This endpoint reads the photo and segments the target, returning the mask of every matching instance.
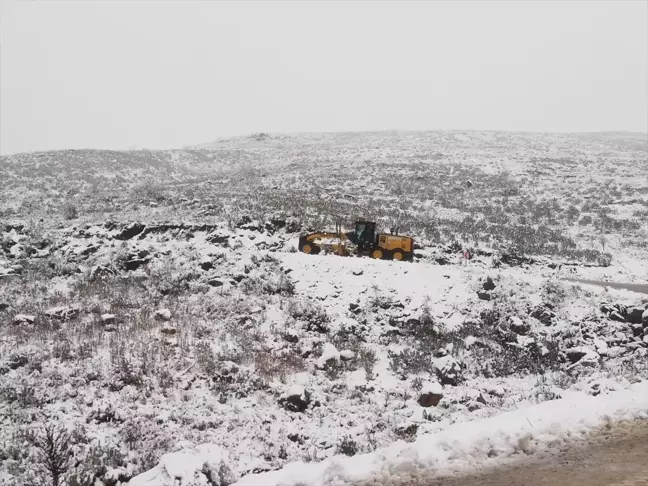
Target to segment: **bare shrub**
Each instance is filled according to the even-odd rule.
[[[390,353],[390,368],[397,374],[401,376],[423,373],[433,373],[432,357],[429,352],[413,349],[405,349],[398,353]]]
[[[45,425],[41,432],[29,435],[30,441],[37,451],[39,461],[38,466],[46,472],[51,482],[51,486],[59,486],[64,484],[64,478],[71,465],[72,456],[71,452],[71,435],[61,426],[59,426],[50,423]]]
[[[299,354],[290,350],[286,352],[277,353],[269,349],[265,349],[255,353],[254,360],[254,365],[258,375],[265,379],[272,379],[276,377],[283,379],[289,374],[304,371],[306,368],[306,360]]]
[[[132,191],[134,196],[141,201],[148,201],[161,202],[167,199],[167,195],[163,185],[161,183],[151,180],[142,183],[134,187]]]
[[[66,201],[63,205],[62,210],[62,215],[65,220],[73,220],[78,218],[79,214],[78,208],[74,203],[70,201]]]
[[[340,442],[337,446],[337,454],[343,454],[347,456],[353,456],[357,454],[359,448],[356,442],[349,436],[344,436]]]
[[[609,253],[604,253],[599,256],[598,261],[599,266],[606,267],[607,267],[611,266],[612,262],[612,255]]]
[[[311,301],[302,302],[290,301],[287,310],[290,317],[297,321],[300,321],[305,323],[306,330],[319,333],[327,333],[329,329],[330,318],[326,312],[322,307],[318,306]]]

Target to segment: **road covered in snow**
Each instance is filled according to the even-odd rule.
[[[645,486],[648,482],[648,421],[641,420],[603,428],[593,433],[586,446],[577,448],[537,460],[523,460],[518,464],[496,468],[475,474],[471,474],[460,477],[418,482],[407,482],[400,486],[422,485],[429,486],[498,486],[502,485],[517,486],[539,486],[568,484],[574,486]]]
[[[614,460],[609,458],[604,463],[596,462],[596,458],[605,456],[605,430],[614,430],[613,438],[623,446],[616,451],[620,458],[623,450],[636,454],[636,461],[645,456],[646,421],[648,417],[648,382],[640,382],[626,389],[595,397],[575,392],[561,399],[541,403],[480,420],[452,424],[442,431],[421,437],[412,443],[398,442],[389,447],[353,457],[336,457],[317,463],[291,463],[281,470],[242,477],[235,486],[343,486],[388,485],[397,486],[454,484],[556,484],[555,481],[529,483],[535,472],[549,471],[547,478],[561,479],[561,471],[566,474],[579,474],[585,480],[589,474],[597,478],[597,471],[608,471],[608,476],[602,476],[590,484],[615,484],[610,482],[600,483],[602,477],[609,477]],[[582,452],[572,452],[562,456],[567,459],[580,457],[593,465],[588,472],[572,465],[570,469],[556,462],[540,463],[526,469],[518,466],[521,460],[554,458],[580,448]],[[467,480],[460,478],[469,474],[481,474],[495,467],[506,468]],[[633,423],[633,433],[624,438],[629,426],[618,426],[624,422]],[[623,474],[641,474],[641,469],[625,468]],[[591,451],[586,447],[592,439],[598,441]],[[648,464],[644,459],[638,466]],[[639,449],[632,448],[643,442]]]
[[[610,282],[593,280],[583,279],[577,279],[565,278],[566,281],[602,287],[607,287],[612,288],[618,290],[626,290],[639,293],[648,294],[648,284],[626,283]]]

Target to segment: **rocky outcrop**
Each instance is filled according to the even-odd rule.
[[[553,306],[545,303],[538,306],[531,312],[530,316],[536,319],[545,325],[550,326],[554,324],[556,319],[556,313],[552,310]]]
[[[293,385],[283,394],[279,400],[280,406],[289,411],[303,413],[307,408],[310,403],[310,394],[303,386],[297,385]]]
[[[424,385],[420,392],[419,397],[417,401],[419,405],[426,408],[431,407],[435,407],[439,404],[443,397],[442,388],[441,384],[435,383],[431,383]]]

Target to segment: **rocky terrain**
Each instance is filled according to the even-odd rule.
[[[451,424],[495,415],[528,404],[553,400],[574,389],[598,396],[648,378],[648,295],[575,283],[564,278],[637,282],[648,281],[648,163],[645,139],[626,134],[572,135],[446,132],[393,134],[259,135],[176,151],[154,152],[69,151],[0,157],[0,355],[0,480],[14,486],[44,482],[71,485],[144,485],[152,477],[173,484],[173,474],[159,464],[165,454],[192,449],[208,456],[182,484],[230,485],[246,474],[275,470],[292,461],[319,461],[337,454],[351,456],[441,430]],[[417,240],[416,258],[412,263],[296,253],[296,242],[300,232],[329,227],[342,218],[349,226],[355,217],[375,218],[384,229],[396,224]],[[465,267],[460,260],[461,249],[470,248],[476,257]]]

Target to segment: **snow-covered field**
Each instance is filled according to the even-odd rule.
[[[644,417],[648,370],[648,295],[569,282],[565,278],[623,282],[648,281],[648,159],[640,136],[438,133],[254,136],[169,153],[73,151],[1,157],[0,238],[0,483],[16,486],[52,480],[54,463],[66,485],[153,486],[209,484],[344,484],[386,475],[444,473],[514,456],[521,450],[542,450],[600,423],[601,418]],[[296,253],[296,236],[310,228],[330,228],[338,217],[350,224],[354,218],[375,218],[384,229],[396,223],[417,241],[416,259],[412,263]],[[476,256],[467,266],[459,258],[465,246]]]

